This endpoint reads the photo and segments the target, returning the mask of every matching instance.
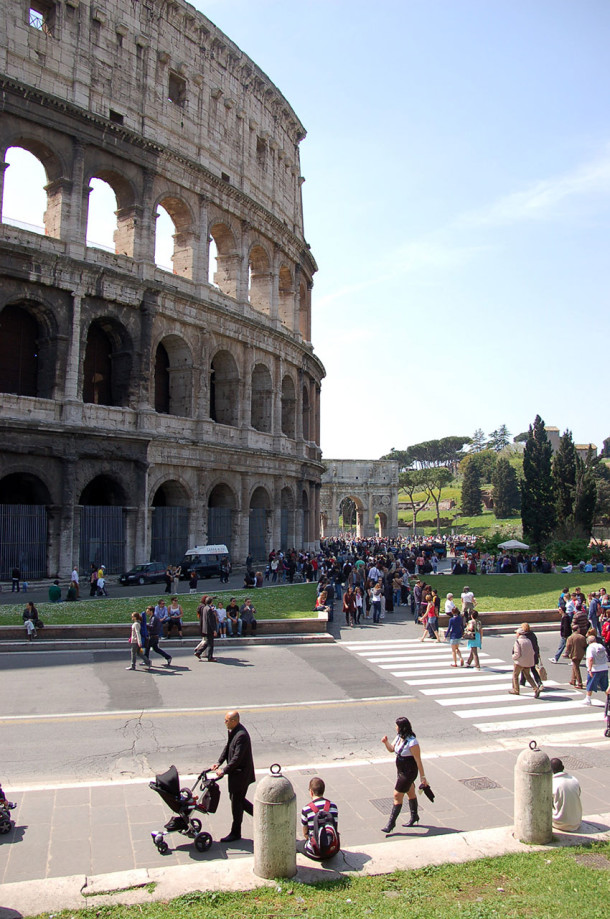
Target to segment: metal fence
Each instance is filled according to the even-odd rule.
[[[256,560],[265,560],[267,552],[266,547],[267,513],[266,508],[251,508],[249,516],[249,554]]]
[[[208,544],[215,545],[226,545],[231,554],[232,531],[233,521],[233,510],[229,507],[208,507]]]
[[[19,568],[23,580],[43,578],[47,576],[47,511],[44,505],[0,505],[0,579],[5,580],[10,579],[13,568]]]
[[[151,552],[151,560],[167,564],[177,565],[184,556],[188,547],[188,536],[189,508],[180,506],[172,506],[168,507],[154,507],[152,517]]]
[[[79,561],[80,571],[89,571],[91,563],[105,566],[106,574],[118,574],[124,570],[124,535],[123,508],[114,506],[83,506],[80,510],[80,540]]]

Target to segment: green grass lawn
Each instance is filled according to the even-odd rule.
[[[89,919],[92,915],[109,919],[239,919],[246,915],[251,919],[366,919],[513,919],[599,919],[606,914],[610,876],[610,843],[597,843],[592,845],[484,859],[467,863],[425,868],[372,877],[347,877],[310,886],[289,880],[281,880],[271,886],[245,892],[189,892],[169,902],[155,902],[131,906],[97,905],[94,897],[88,909],[54,912],[55,919]],[[596,867],[586,863],[593,855],[597,859]]]
[[[219,591],[205,584],[197,594],[180,594],[179,599],[186,621],[195,621],[197,607],[203,594],[207,593],[222,599],[226,606],[233,595],[241,605],[246,596],[251,596],[259,619],[284,619],[313,617],[316,594],[316,584],[303,584],[263,588],[251,591]],[[56,604],[44,603],[36,604],[40,615],[46,625],[112,623],[129,622],[131,611],[140,611],[163,595],[169,604],[168,595],[163,594],[163,585],[159,585],[161,590],[146,597],[85,599],[77,602]],[[0,625],[22,624],[22,613],[28,600],[24,599],[20,604],[0,606]]]
[[[477,600],[477,609],[482,612],[489,611],[541,609],[557,608],[557,601],[562,588],[567,587],[571,589],[579,586],[585,594],[601,587],[610,587],[610,575],[574,572],[570,575],[556,574],[527,574],[501,575],[427,576],[425,581],[437,590],[443,599],[449,591],[458,599],[465,585],[471,586]]]

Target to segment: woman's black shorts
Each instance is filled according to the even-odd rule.
[[[396,757],[397,777],[395,791],[403,794],[407,793],[409,789],[417,777],[418,773],[418,768],[414,757]]]

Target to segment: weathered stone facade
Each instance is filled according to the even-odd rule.
[[[320,499],[321,537],[332,537],[340,534],[339,518],[342,514],[341,505],[347,499],[351,499],[356,509],[356,520],[353,532],[359,537],[387,536],[391,538],[398,536],[398,463],[394,461],[378,460],[325,460]]]
[[[0,196],[10,177],[5,151],[15,146],[33,153],[45,167],[47,202],[44,236],[3,222],[0,226],[0,491],[1,577],[15,563],[30,574],[66,575],[74,564],[105,563],[110,571],[148,560],[174,561],[188,545],[228,541],[234,561],[263,556],[273,546],[315,546],[318,536],[320,478],[319,405],[323,368],[310,343],[311,287],[316,265],[303,234],[299,145],[306,133],[290,106],[264,73],[204,16],[182,0],[108,0],[103,5],[85,0],[0,0],[3,29],[0,38]],[[117,199],[114,254],[87,244],[88,199],[94,177],[109,183]],[[174,221],[173,274],[155,265],[155,222],[161,205]],[[209,273],[210,243],[215,243],[216,272]]]

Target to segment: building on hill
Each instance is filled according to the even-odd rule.
[[[204,16],[187,3],[72,0],[0,1],[1,160],[0,203],[11,182],[11,156],[17,148],[34,156],[44,170],[44,228],[27,227],[1,209],[0,240],[0,578],[18,564],[24,577],[68,574],[76,563],[83,574],[94,561],[112,573],[149,559],[175,563],[190,544],[226,543],[234,560],[265,557],[271,547],[317,545],[322,454],[319,445],[320,389],[324,369],[311,344],[311,293],[316,264],[303,233],[299,145],[306,133],[287,101],[258,66]],[[88,211],[101,182],[112,197],[113,251],[91,240]],[[169,262],[163,268],[155,253],[161,217],[171,226]]]

